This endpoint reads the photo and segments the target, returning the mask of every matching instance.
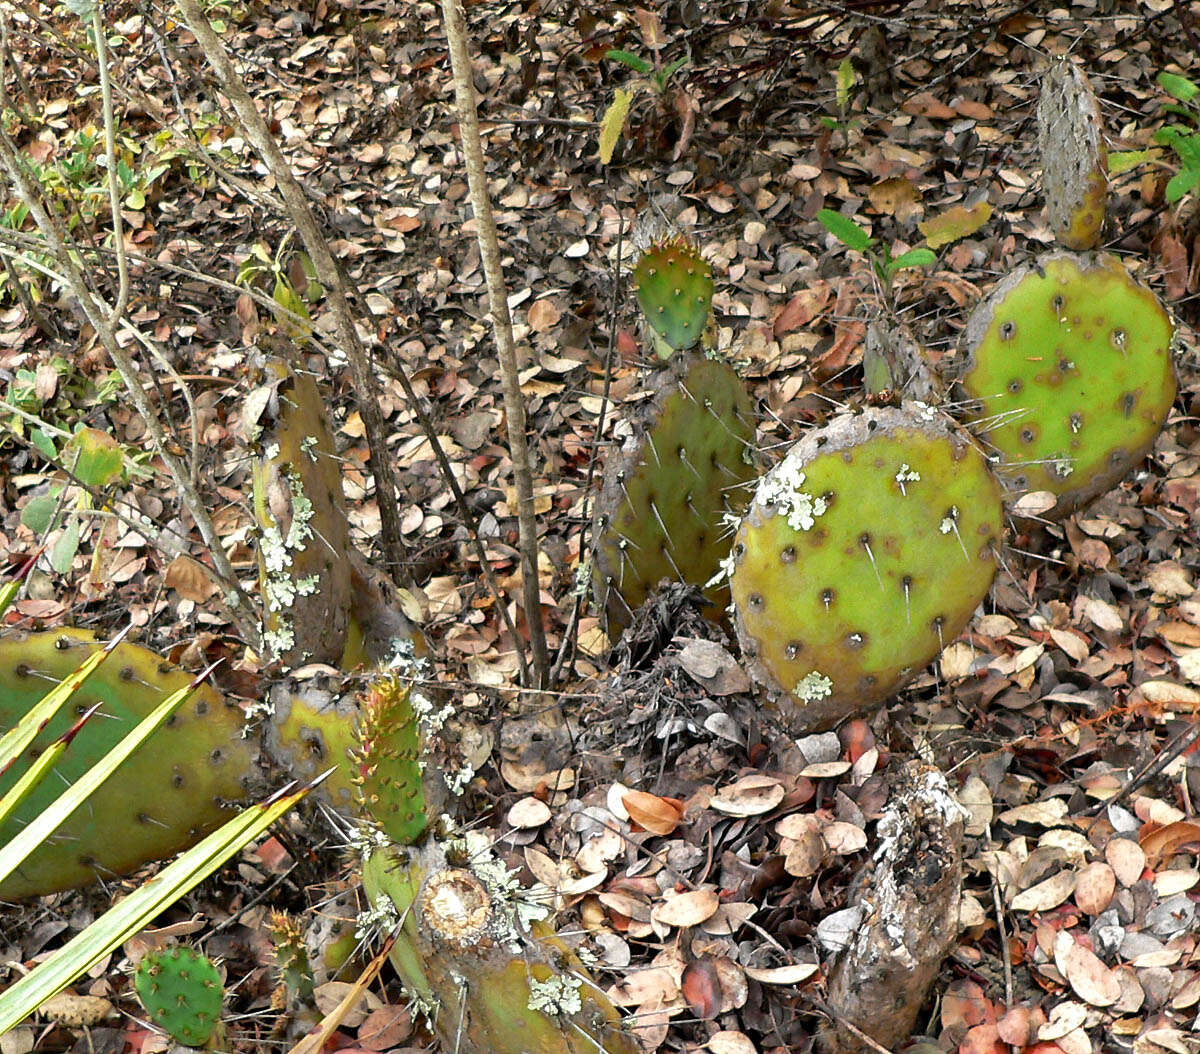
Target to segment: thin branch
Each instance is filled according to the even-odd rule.
[[[304,192],[219,40],[196,0],[177,0],[177,5],[235,111],[248,140],[252,144],[275,181],[289,217],[314,264],[319,282],[326,288],[340,348],[347,357],[370,452],[370,470],[375,481],[384,557],[394,578],[400,581],[407,579],[408,551],[402,537],[395,475],[387,445],[382,415],[374,393],[378,387],[370,358],[358,334],[343,279]]]
[[[541,614],[538,557],[537,525],[534,512],[531,458],[527,442],[525,406],[520,388],[518,364],[502,267],[498,235],[487,186],[475,94],[464,17],[458,0],[442,0],[443,19],[447,34],[460,127],[460,134],[478,243],[487,284],[492,325],[500,363],[509,447],[516,491],[524,607],[529,630],[533,673],[538,686],[548,687],[549,659]]]

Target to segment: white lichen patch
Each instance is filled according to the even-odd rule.
[[[939,526],[940,533],[944,534],[948,534],[954,531],[957,523],[958,515],[958,511],[957,506],[952,506],[948,515],[944,517]]]
[[[1060,457],[1052,462],[1051,468],[1055,475],[1062,479],[1069,477],[1074,472],[1073,460],[1069,457]]]
[[[348,847],[359,855],[364,866],[368,861],[375,851],[385,849],[392,843],[386,832],[362,823],[352,829],[348,838]]]
[[[732,549],[719,563],[717,572],[705,583],[704,588],[707,589],[717,586],[731,578],[735,567],[735,559]]]
[[[316,449],[318,442],[317,437],[312,435],[302,438],[300,445],[300,449],[311,461],[315,463],[317,459],[317,453]]]
[[[797,462],[786,457],[779,465],[760,482],[756,495],[757,504],[774,506],[785,516],[790,527],[796,531],[810,531],[819,516],[823,515],[828,506],[824,498],[812,496],[802,490],[806,477]]]
[[[355,940],[367,940],[391,933],[399,925],[400,919],[395,903],[385,894],[381,894],[370,907],[357,915],[355,925]]]
[[[808,703],[816,702],[831,695],[833,683],[830,679],[815,669],[801,679],[794,690],[794,694],[801,702]]]
[[[937,419],[938,412],[934,407],[919,401],[915,401],[911,404],[914,412],[924,421],[931,422]]]
[[[528,1009],[549,1014],[573,1015],[582,1011],[582,999],[580,993],[581,979],[569,976],[555,975],[544,981],[530,980]]]

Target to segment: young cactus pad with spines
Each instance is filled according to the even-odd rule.
[[[135,990],[152,1023],[181,1045],[196,1048],[206,1047],[219,1030],[224,990],[217,967],[207,957],[191,948],[175,946],[150,952],[139,962],[134,975]]]
[[[1057,240],[1070,250],[1094,249],[1099,243],[1106,212],[1107,194],[1107,151],[1104,141],[1100,107],[1086,75],[1068,59],[1052,64],[1043,77],[1037,112],[1039,149],[1042,161],[1047,220]]]
[[[669,358],[673,352],[685,350],[696,344],[702,337],[710,314],[714,285],[711,267],[701,256],[697,248],[681,237],[652,245],[641,257],[633,272],[634,286],[640,309],[655,338],[656,351],[660,358]]]
[[[595,547],[595,586],[597,599],[611,626],[627,626],[633,613],[665,578],[705,586],[715,575],[726,552],[724,515],[744,508],[745,487],[755,476],[751,446],[754,435],[752,406],[743,384],[730,364],[693,357],[679,364],[661,379],[659,392],[648,411],[644,427],[634,429],[621,454],[610,459],[597,509],[599,526]],[[725,585],[707,590],[716,617],[725,603]]]
[[[879,407],[845,414],[806,434],[762,481],[737,533],[732,552],[731,584],[738,634],[753,675],[774,692],[772,702],[793,732],[824,729],[852,712],[883,700],[919,671],[960,632],[990,587],[995,571],[994,547],[1003,528],[1000,492],[981,452],[941,414],[919,402],[903,408]]]
[[[128,873],[146,862],[165,858],[191,845],[233,815],[227,804],[244,796],[243,781],[252,774],[254,759],[250,743],[242,737],[244,713],[203,684],[175,715],[145,743],[11,875],[0,886],[0,899],[19,899],[88,884],[97,878]],[[97,701],[103,705],[75,737],[51,774],[22,804],[0,831],[0,845],[37,818],[59,793],[98,761],[167,696],[191,683],[192,677],[141,646],[122,642],[103,666],[90,676],[19,761],[0,777],[0,794],[4,794],[25,771],[41,745],[58,737]],[[0,727],[9,728],[55,684],[71,674],[88,655],[102,646],[85,630],[61,629],[39,633],[11,634],[0,641]]]
[[[1150,451],[1165,421],[1176,392],[1171,350],[1173,327],[1168,314],[1151,291],[1139,285],[1114,257],[1053,253],[1005,278],[973,313],[963,333],[964,360],[959,377],[964,393],[974,402],[975,431],[1002,456],[1001,476],[1019,492],[1049,491],[1058,498],[1050,516],[1063,517],[1112,487]]]

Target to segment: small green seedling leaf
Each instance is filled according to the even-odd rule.
[[[1107,169],[1109,176],[1116,176],[1128,171],[1154,159],[1158,156],[1158,151],[1147,149],[1148,150],[1115,152],[1107,154]]]
[[[1165,72],[1160,72],[1157,78],[1158,85],[1170,95],[1182,102],[1189,103],[1200,91],[1200,87],[1185,77]]]
[[[48,530],[56,512],[61,488],[58,488],[51,493],[37,496],[31,499],[21,511],[21,523],[35,534],[40,535]]]
[[[900,269],[907,268],[930,266],[936,262],[936,254],[931,250],[923,247],[910,250],[891,260],[889,266],[889,271],[894,272]]]
[[[123,465],[123,456],[118,442],[110,435],[97,429],[85,427],[79,430],[71,439],[66,448],[76,450],[76,456],[72,471],[79,480],[86,485],[99,488],[107,485],[120,477]]]
[[[618,62],[630,69],[644,76],[650,75],[653,71],[653,64],[640,56],[630,52],[618,49],[611,49],[605,52],[605,58]]]
[[[851,249],[860,252],[864,252],[873,244],[873,240],[869,234],[850,219],[835,211],[822,208],[817,215],[818,221],[839,241]]]
[[[633,92],[618,88],[603,118],[599,140],[599,158],[602,164],[609,164],[621,135],[633,97]]]
[[[71,569],[74,559],[78,552],[80,537],[78,519],[71,518],[62,530],[51,549],[49,556],[49,561],[54,571],[61,575],[66,575]]]
[[[1169,181],[1165,190],[1165,197],[1168,203],[1175,203],[1200,183],[1200,169],[1189,168],[1185,167]]]
[[[836,99],[838,107],[843,109],[848,105],[851,92],[857,80],[857,75],[850,58],[846,56],[838,67],[836,78]]]

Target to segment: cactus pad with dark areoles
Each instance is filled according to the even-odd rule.
[[[204,685],[106,781],[0,886],[0,899],[16,899],[53,892],[128,873],[147,862],[162,859],[192,845],[234,814],[227,804],[244,797],[243,782],[254,773],[254,750],[243,736],[244,714],[209,686]],[[97,701],[103,705],[80,730],[50,775],[0,828],[0,845],[36,818],[59,794],[106,754],[168,695],[190,684],[193,676],[137,644],[121,643],[103,666],[93,673],[11,769],[0,777],[0,795],[24,773],[41,746],[59,736]],[[0,640],[0,729],[10,728],[54,685],[74,672],[83,660],[101,646],[86,630],[60,629],[37,633],[14,633]]]
[[[740,513],[747,496],[747,484],[754,478],[752,405],[741,380],[730,364],[691,357],[660,378],[659,390],[643,421],[627,440],[621,453],[609,459],[598,509],[594,578],[597,601],[606,614],[610,629],[628,625],[632,615],[664,578],[704,587],[717,572],[728,550],[726,513]],[[718,617],[728,598],[724,584],[707,589],[711,617]]]
[[[915,402],[903,408],[880,407],[844,414],[805,435],[763,479],[736,535],[730,559],[735,622],[751,673],[772,692],[770,702],[793,732],[819,730],[864,707],[877,703],[902,686],[959,634],[990,587],[995,571],[994,549],[1002,530],[1000,490],[978,448],[941,413]]]
[[[1037,110],[1039,151],[1041,155],[1047,220],[1057,240],[1067,248],[1079,250],[1096,248],[1100,241],[1107,205],[1107,151],[1104,139],[1100,107],[1086,75],[1068,59],[1053,63],[1043,76]]]
[[[959,377],[965,395],[973,401],[974,430],[1003,457],[1000,474],[1016,492],[1049,491],[1058,499],[1050,517],[1063,517],[1111,488],[1152,449],[1177,392],[1171,353],[1173,327],[1169,316],[1152,292],[1136,282],[1115,257],[1054,252],[1006,277],[973,313],[962,335],[963,360]]]
[[[188,1047],[201,1048],[207,1045],[220,1025],[224,988],[217,968],[207,957],[191,948],[176,946],[149,952],[138,964],[134,977],[135,990],[152,1023],[178,1043]]]
[[[641,257],[633,272],[635,292],[644,317],[655,337],[656,350],[660,358],[669,358],[673,352],[687,350],[702,338],[710,314],[714,286],[711,266],[701,257],[698,249],[680,237],[652,245]]]

